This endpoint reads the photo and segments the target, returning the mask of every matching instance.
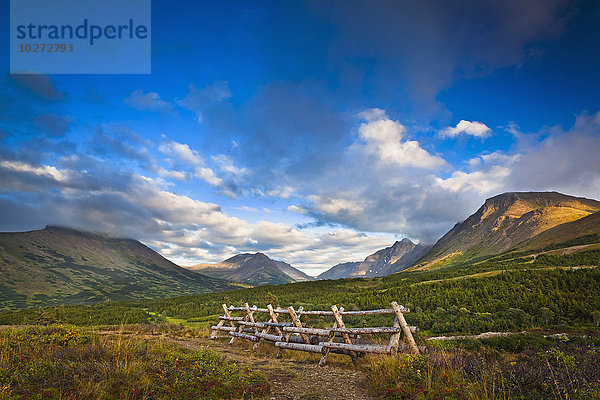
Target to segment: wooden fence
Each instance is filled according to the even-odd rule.
[[[357,357],[367,353],[394,354],[399,351],[408,351],[416,355],[421,351],[426,351],[425,347],[416,345],[413,335],[419,329],[407,324],[403,315],[410,310],[392,302],[391,309],[348,311],[333,305],[330,311],[305,311],[301,306],[297,311],[292,307],[274,309],[270,303],[266,308],[250,307],[247,302],[243,307],[222,305],[224,313],[219,319],[219,324],[212,326],[211,339],[222,337],[230,338],[230,345],[237,339],[243,339],[255,342],[254,349],[262,342],[273,343],[278,349],[278,357],[284,349],[304,351],[321,354],[319,365],[324,365],[330,352],[350,356],[354,364],[357,364]],[[393,325],[384,327],[346,327],[343,316],[363,316],[389,314],[394,315]],[[314,328],[300,322],[303,316],[333,317],[332,326],[325,328]],[[390,334],[389,345],[378,345],[365,342],[360,335],[371,335],[374,334]],[[255,314],[267,314],[267,319],[262,322],[255,319]],[[280,322],[280,315],[284,315],[288,322]],[[226,332],[227,336],[219,335]]]

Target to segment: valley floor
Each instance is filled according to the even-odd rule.
[[[264,345],[256,351],[252,350],[252,343],[237,342],[230,346],[226,339],[211,340],[201,337],[186,338],[165,336],[145,335],[146,340],[158,341],[163,340],[190,350],[208,349],[216,352],[223,356],[229,361],[248,366],[254,371],[261,373],[265,375],[271,387],[271,393],[265,398],[276,400],[333,400],[342,399],[369,400],[376,399],[368,391],[368,374],[364,368],[355,368],[344,358],[331,354],[327,365],[318,367],[319,356],[292,352],[288,352],[281,358],[273,357],[276,352],[272,346]],[[119,335],[117,331],[108,331],[102,333],[112,335]]]

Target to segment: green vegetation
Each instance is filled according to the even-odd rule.
[[[263,306],[270,300],[273,304],[300,306],[310,309],[328,309],[333,303],[351,309],[369,309],[389,307],[390,301],[397,301],[413,310],[406,316],[409,323],[419,326],[423,331],[436,334],[516,330],[535,328],[587,329],[595,327],[594,313],[600,311],[600,268],[554,268],[554,266],[594,265],[598,265],[599,250],[563,256],[539,255],[534,263],[529,255],[506,254],[474,265],[465,265],[443,270],[406,272],[381,278],[304,282],[285,285],[258,287],[233,291],[142,302],[103,303],[90,306],[65,306],[43,309],[0,313],[0,324],[23,324],[35,322],[53,321],[78,325],[163,322],[168,318],[175,318],[184,323],[201,323],[207,327],[221,312],[221,304],[240,304],[247,302]],[[369,317],[349,319],[349,323],[390,323],[384,315],[369,321]]]
[[[215,353],[205,349],[190,351],[158,343],[150,343],[137,339],[125,339],[121,336],[102,337],[69,326],[52,326],[9,329],[0,332],[0,399],[200,399],[248,399],[264,396],[270,389],[264,377],[244,367],[226,361]]]
[[[115,301],[152,299],[233,289],[233,285],[225,281],[204,276],[177,266],[141,243],[133,240],[108,238],[101,235],[80,232],[65,228],[49,227],[43,230],[18,233],[0,233],[0,310],[67,304],[92,304],[108,300]]]
[[[395,358],[387,357],[372,358],[370,362],[371,377],[370,382],[372,391],[380,398],[391,399],[552,399],[600,399],[600,368],[597,361],[600,357],[599,340],[581,339],[576,343],[568,343],[568,339],[558,341],[530,335],[518,335],[521,337],[505,337],[479,342],[477,349],[465,349],[465,343],[444,343],[444,348],[434,346],[429,354],[413,356],[405,354]],[[522,346],[513,347],[517,342],[524,342]],[[519,353],[506,351],[506,347],[511,348]]]

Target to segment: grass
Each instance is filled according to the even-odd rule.
[[[396,357],[369,357],[370,389],[376,397],[387,399],[412,399],[416,400],[435,399],[471,399],[475,400],[518,399],[581,399],[600,399],[600,376],[598,340],[581,340],[577,343],[565,343],[569,340],[547,341],[540,337],[528,337],[524,349],[515,347],[515,338],[502,338],[469,348],[465,348],[465,343],[444,343],[442,347],[433,347],[428,355],[413,355],[403,354]]]
[[[48,327],[38,326],[6,329],[0,332],[0,399],[101,399],[105,400],[120,399],[248,399],[261,397],[269,392],[269,385],[263,376],[246,368],[224,360],[217,354],[206,349],[190,351],[161,343],[151,343],[137,337],[99,335],[68,326],[57,325]]]

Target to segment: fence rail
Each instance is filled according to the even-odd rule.
[[[411,311],[393,301],[390,309],[347,311],[333,304],[330,311],[305,311],[302,306],[297,310],[292,307],[282,308],[273,308],[271,304],[264,308],[259,308],[255,305],[251,307],[247,303],[242,307],[222,305],[224,315],[219,317],[219,323],[212,327],[211,339],[228,337],[231,345],[237,338],[256,342],[254,349],[261,343],[270,343],[277,347],[279,357],[283,350],[294,350],[322,354],[318,365],[325,365],[329,352],[347,355],[351,357],[354,364],[357,364],[357,357],[367,353],[386,354],[394,354],[399,351],[406,351],[416,354],[428,350],[423,346],[417,346],[413,334],[418,333],[418,328],[407,324],[403,315]],[[394,315],[393,326],[373,327],[346,327],[342,316],[384,315],[387,314]],[[301,321],[301,316],[333,316],[332,326],[324,328],[311,327]],[[372,335],[390,334],[389,344],[385,345],[365,343],[358,343],[357,339],[361,339],[361,335]],[[268,314],[268,320],[257,322],[253,314]],[[277,319],[283,314],[292,321],[282,323]],[[241,313],[241,316],[231,316],[232,313]],[[223,331],[227,336],[218,335]]]

